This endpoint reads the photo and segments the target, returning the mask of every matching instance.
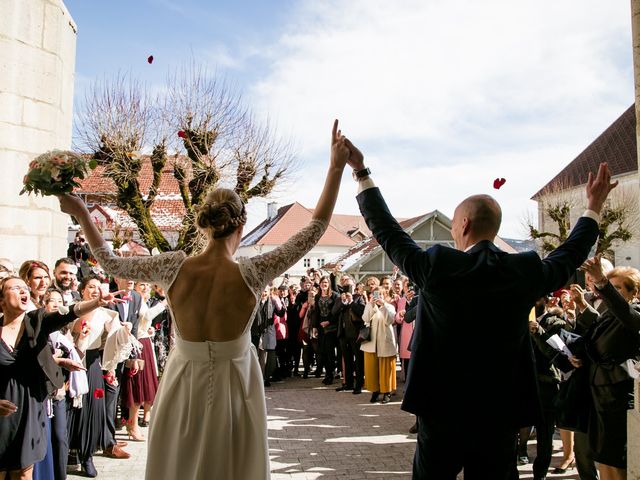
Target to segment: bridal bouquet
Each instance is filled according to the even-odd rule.
[[[43,195],[55,195],[72,192],[74,188],[79,186],[78,180],[86,178],[90,170],[96,167],[97,163],[94,159],[88,160],[80,155],[70,151],[53,150],[36,157],[29,165],[29,170],[23,180],[24,186],[20,193],[34,193]]]

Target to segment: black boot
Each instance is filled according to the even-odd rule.
[[[82,470],[85,476],[89,477],[94,478],[98,476],[98,473],[93,463],[93,461],[92,457],[88,457],[88,458],[81,462],[81,464]]]

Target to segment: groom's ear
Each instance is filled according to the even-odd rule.
[[[467,235],[470,233],[471,229],[471,222],[469,218],[470,217],[464,217],[462,221],[462,229],[463,235]]]

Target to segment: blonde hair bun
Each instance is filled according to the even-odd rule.
[[[196,219],[196,223],[198,227],[204,230],[211,230],[214,238],[219,238],[227,236],[234,231],[240,226],[246,224],[246,213],[244,204],[240,198],[233,190],[225,189],[213,189],[207,196],[205,202],[198,209]]]

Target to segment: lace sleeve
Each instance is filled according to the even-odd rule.
[[[155,256],[117,257],[108,246],[104,245],[93,250],[93,254],[101,266],[108,274],[122,278],[159,284],[166,290],[171,286],[186,256],[185,252],[179,251],[165,253]]]
[[[239,259],[241,271],[249,287],[256,292],[261,290],[267,283],[278,276],[299,261],[320,239],[328,227],[328,221],[312,220],[308,225],[293,236],[285,243],[274,250],[254,257]]]

